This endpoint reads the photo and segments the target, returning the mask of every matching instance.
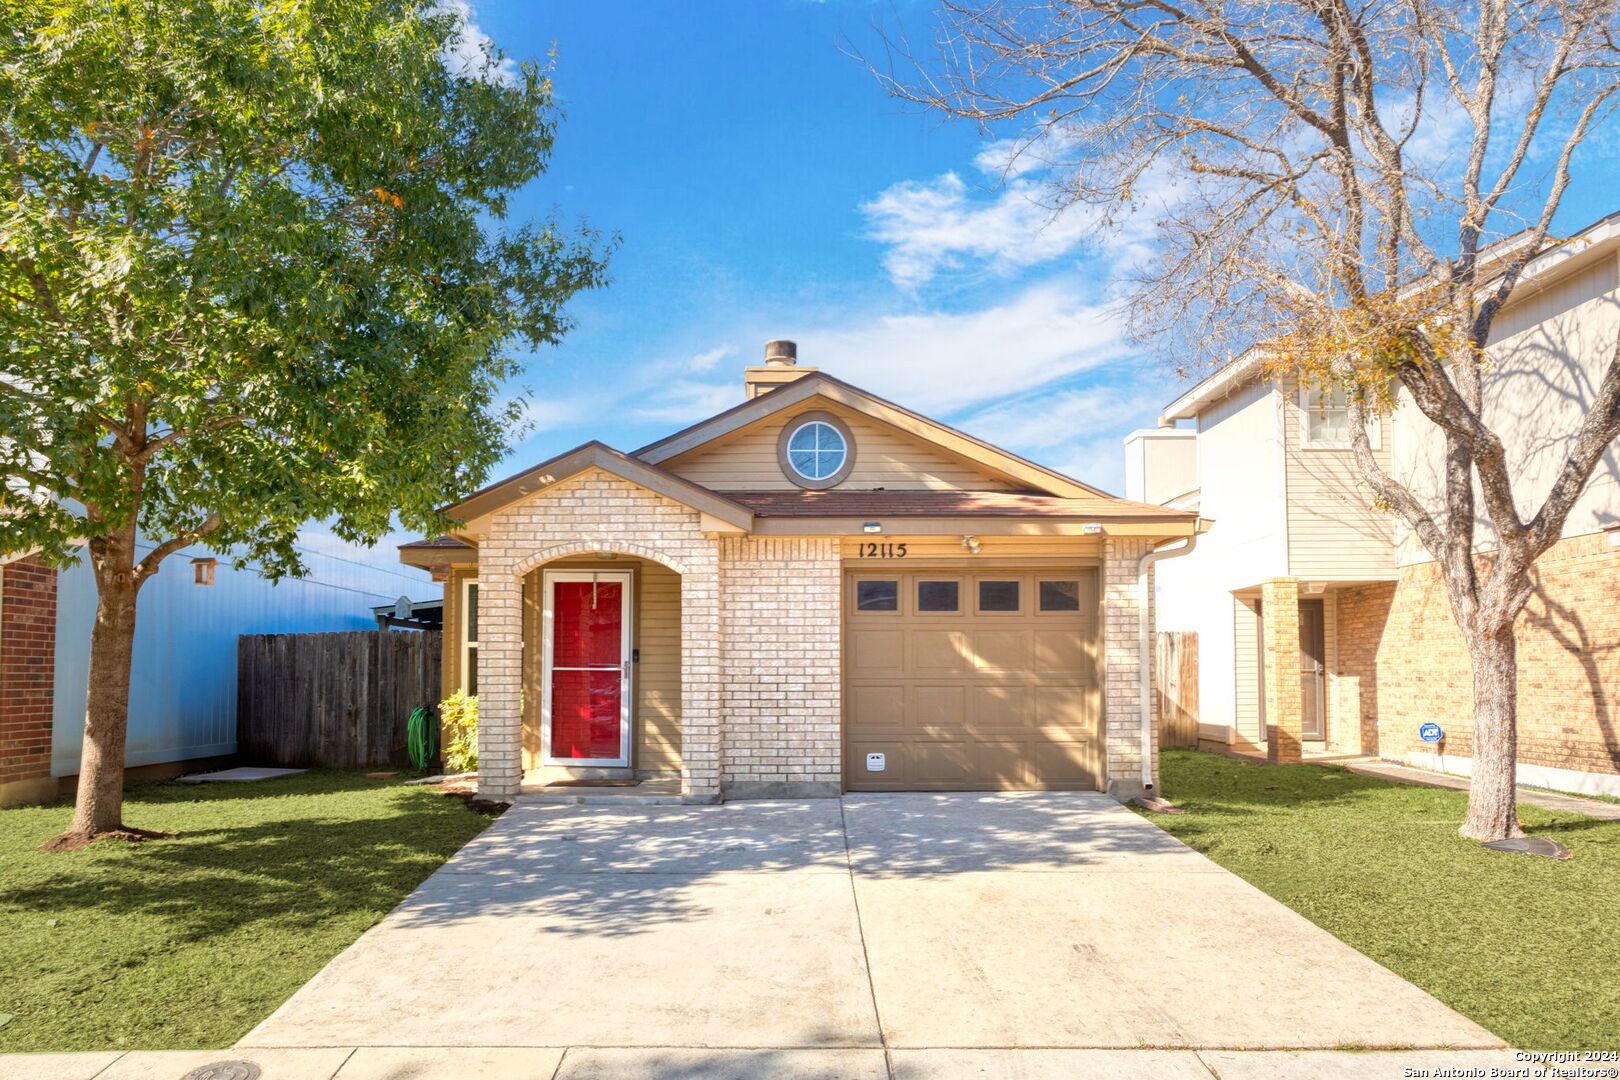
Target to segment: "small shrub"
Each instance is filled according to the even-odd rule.
[[[459,691],[440,703],[439,708],[444,747],[443,754],[446,772],[452,774],[475,771],[477,767],[477,698]]]

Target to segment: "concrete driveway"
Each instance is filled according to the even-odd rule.
[[[242,1041],[243,1047],[577,1047],[611,1055],[613,1047],[750,1048],[775,1054],[799,1048],[867,1055],[898,1076],[945,1048],[958,1066],[974,1052],[1014,1048],[1311,1049],[1341,1047],[1498,1048],[1502,1041],[1102,795],[1066,793],[862,796],[803,802],[740,802],[717,806],[546,806],[518,803]]]

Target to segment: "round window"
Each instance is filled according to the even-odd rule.
[[[841,432],[830,423],[818,419],[798,425],[789,438],[787,445],[787,457],[790,468],[806,480],[818,483],[830,480],[842,470],[849,454],[847,443]]]

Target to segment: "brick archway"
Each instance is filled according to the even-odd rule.
[[[534,553],[518,563],[512,575],[519,581],[535,569],[547,563],[563,558],[581,554],[612,553],[642,558],[662,565],[684,577],[690,572],[683,562],[657,550],[637,544],[616,540],[601,539],[597,540],[579,540],[553,546]]]

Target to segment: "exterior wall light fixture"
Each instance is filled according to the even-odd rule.
[[[962,547],[971,554],[979,554],[981,550],[981,545],[976,536],[970,535],[964,535],[962,538]]]

